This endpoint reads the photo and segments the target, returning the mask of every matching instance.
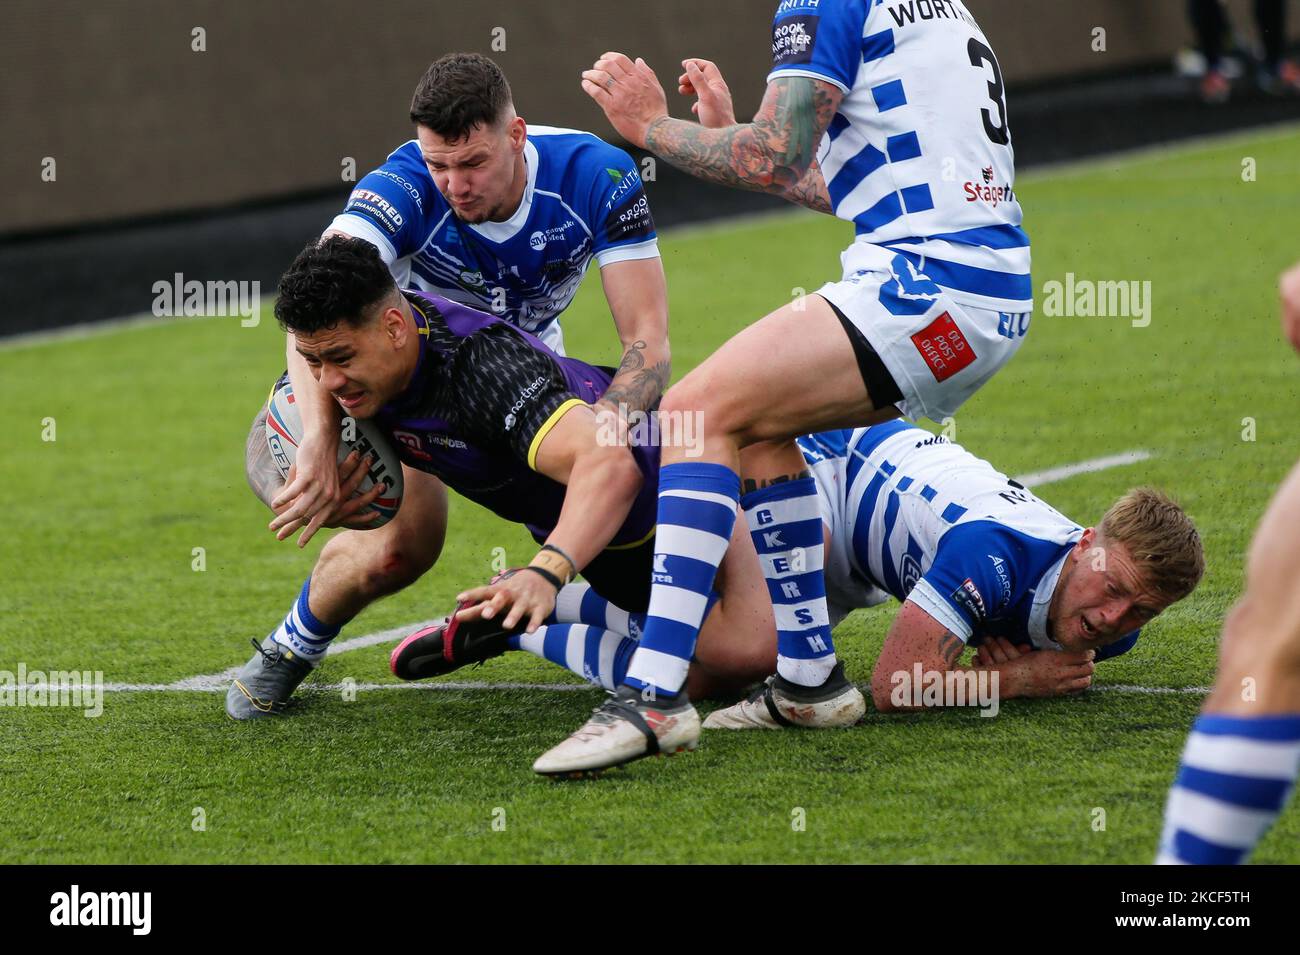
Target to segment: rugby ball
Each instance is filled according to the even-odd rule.
[[[354,496],[365,494],[379,482],[387,487],[370,507],[379,515],[370,527],[377,528],[389,522],[398,513],[403,493],[403,480],[400,460],[388,437],[374,422],[345,417],[342,421],[338,460],[341,464],[354,449],[373,458],[367,474]],[[265,426],[267,445],[281,477],[287,479],[290,466],[294,463],[302,429],[301,418],[294,397],[291,384],[286,377],[279,382],[269,398]]]

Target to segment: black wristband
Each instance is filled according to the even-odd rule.
[[[571,570],[570,578],[576,577],[578,573],[578,569],[575,561],[562,549],[552,544],[545,544],[540,549],[544,551],[551,551],[557,554],[570,564]]]
[[[563,583],[557,576],[544,568],[533,565],[528,565],[519,569],[521,570],[531,571],[539,575],[554,587],[557,592],[562,589]]]

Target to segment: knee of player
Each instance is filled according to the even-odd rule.
[[[377,552],[365,568],[363,572],[364,589],[374,597],[387,595],[403,589],[418,580],[432,563],[419,560],[413,552],[405,548],[397,547],[385,547]]]
[[[1234,679],[1249,671],[1282,670],[1300,672],[1300,621],[1291,618],[1279,608],[1270,610],[1249,592],[1230,609],[1224,623],[1220,651],[1220,675]]]

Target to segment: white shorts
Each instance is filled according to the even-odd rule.
[[[866,338],[892,376],[904,399],[896,405],[909,418],[927,417],[941,423],[949,417],[1017,352],[1028,330],[1030,313],[1007,313],[958,303],[935,283],[904,260],[908,274],[898,275],[889,268],[864,270],[838,282],[827,283],[816,292],[834,305]]]

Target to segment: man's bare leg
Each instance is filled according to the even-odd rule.
[[[1169,795],[1158,863],[1234,864],[1244,861],[1285,806],[1300,771],[1300,571],[1300,465],[1295,466],[1258,526],[1248,557],[1245,594],[1225,619],[1217,681],[1188,739],[1179,773]]]
[[[410,585],[434,564],[445,540],[447,509],[446,488],[433,476],[403,466],[404,498],[396,516],[384,526],[371,530],[344,530],[333,537],[322,550],[311,575],[287,615],[235,678],[227,696],[227,713],[237,719],[249,719],[280,712],[295,688],[323,655],[340,630],[371,602]],[[260,414],[254,422],[246,447],[246,469],[250,487],[267,504],[282,484],[261,438],[264,417]]]

